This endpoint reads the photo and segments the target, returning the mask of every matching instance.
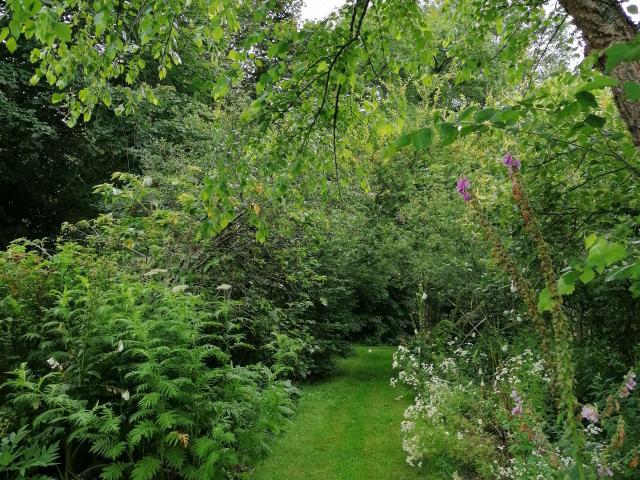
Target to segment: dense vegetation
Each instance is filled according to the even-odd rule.
[[[508,1],[444,0],[434,2],[353,0],[322,21],[303,21],[300,1],[161,0],[7,0],[0,8],[0,257],[0,468],[6,479],[230,479],[247,477],[294,414],[301,384],[331,375],[337,359],[348,354],[352,343],[399,345],[392,364],[414,399],[398,425],[407,461],[418,477],[548,479],[637,478],[640,473],[640,404],[635,383],[640,361],[640,189],[640,37],[631,17],[639,8],[613,0]]]

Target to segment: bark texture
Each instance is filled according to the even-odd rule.
[[[587,45],[587,52],[594,50],[602,51],[614,43],[632,41],[638,33],[638,28],[627,15],[619,1],[615,0],[560,0],[560,3],[573,18],[575,24],[581,32]],[[633,138],[634,144],[640,149],[640,101],[633,102],[627,99],[623,87],[624,81],[631,81],[640,82],[640,62],[622,62],[609,74],[620,81],[620,86],[613,88],[614,98],[622,118],[625,122]],[[604,70],[604,58],[599,66]]]

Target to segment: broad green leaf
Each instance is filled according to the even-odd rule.
[[[100,35],[106,30],[108,22],[108,14],[104,11],[100,11],[94,16],[93,20],[96,30],[96,35]]]
[[[329,66],[327,62],[326,61],[322,61],[317,65],[316,70],[319,73],[323,73],[328,71],[329,70]]]
[[[14,53],[16,51],[17,47],[17,43],[14,37],[10,37],[6,42],[6,46],[7,48],[10,53]]]
[[[71,30],[70,26],[63,22],[58,22],[55,27],[55,33],[56,37],[66,42],[71,42]]]
[[[633,101],[640,100],[640,83],[629,81],[624,82],[624,90],[626,95],[628,99]]]
[[[582,283],[587,284],[591,282],[595,277],[595,272],[590,267],[586,267],[582,273],[579,278]]]
[[[473,106],[467,108],[460,113],[458,118],[460,121],[464,121],[469,119],[477,110],[477,107]]]
[[[224,29],[219,25],[217,25],[213,30],[212,34],[212,38],[214,42],[218,42],[220,40],[224,37]]]
[[[582,106],[586,108],[597,108],[598,106],[595,96],[591,93],[586,91],[583,91],[576,93],[575,97]]]
[[[593,233],[592,232],[585,240],[585,247],[587,250],[591,248],[594,244],[598,238],[597,234]]]
[[[568,281],[567,277],[564,275],[559,278],[557,283],[558,291],[561,295],[570,295],[575,289],[575,283]]]
[[[583,85],[578,89],[578,92],[588,91],[600,89],[617,86],[620,83],[615,78],[608,76],[604,75],[595,78],[594,80]]]
[[[618,243],[609,243],[608,248],[605,253],[605,260],[608,266],[612,265],[626,258],[627,254],[626,248],[622,244]]]
[[[433,140],[433,131],[430,127],[426,127],[412,133],[411,137],[413,146],[417,149],[423,149],[428,147],[432,144]]]
[[[553,307],[553,303],[548,288],[544,288],[539,295],[538,304],[538,308],[540,312],[551,311]]]
[[[593,127],[598,129],[603,127],[605,123],[605,119],[602,117],[593,114],[589,114],[585,119],[585,122]]]
[[[635,39],[630,42],[624,43],[618,43],[611,46],[605,50],[606,59],[605,70],[606,74],[610,72],[618,65],[622,62],[628,62],[640,59],[640,33]]]
[[[475,121],[479,123],[482,122],[489,120],[496,114],[495,110],[491,108],[487,108],[476,113],[475,116]]]
[[[438,129],[440,141],[444,146],[450,145],[457,139],[458,135],[458,129],[453,125],[447,122],[438,124]]]

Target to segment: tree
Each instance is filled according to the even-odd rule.
[[[625,43],[634,41],[639,31],[638,27],[627,15],[622,6],[622,2],[615,0],[560,0],[561,4],[573,18],[576,25],[582,33],[587,45],[587,53],[596,52],[603,52],[616,43]],[[626,93],[625,88],[626,81],[636,85],[640,80],[640,62],[636,61],[620,62],[610,70],[610,74],[620,83],[612,88],[616,104],[633,138],[635,145],[640,148],[640,103]],[[599,68],[604,71],[609,70],[606,66],[605,58],[601,58],[598,64]],[[637,13],[637,7],[633,6],[628,9],[634,8]],[[636,60],[640,55],[634,54]]]

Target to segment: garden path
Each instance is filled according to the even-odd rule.
[[[391,387],[389,380],[393,373],[391,368],[393,347],[369,347],[357,346],[350,357],[339,362],[335,374],[325,381],[303,386],[301,400],[296,414],[286,433],[277,442],[273,451],[248,478],[254,480],[411,480],[423,478],[406,464],[401,440],[400,427],[404,410],[408,404],[407,391]]]

